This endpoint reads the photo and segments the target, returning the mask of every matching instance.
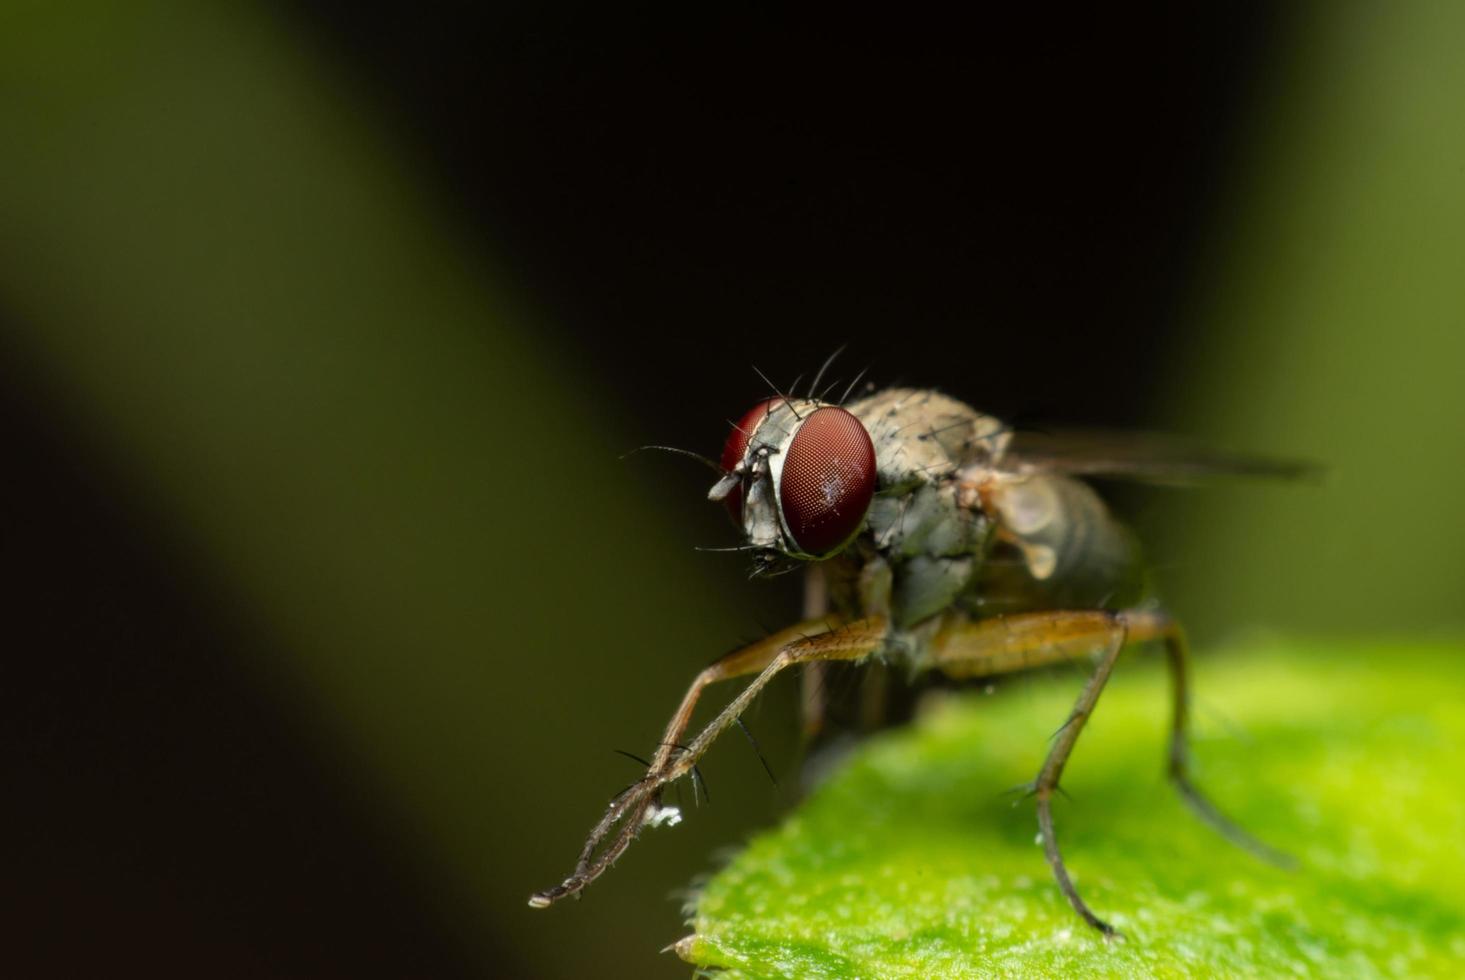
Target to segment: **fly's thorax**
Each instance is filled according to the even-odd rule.
[[[846,407],[863,423],[874,444],[880,485],[882,491],[916,482],[934,482],[949,476],[960,466],[979,461],[993,462],[1003,456],[1011,437],[1010,429],[997,419],[981,413],[962,402],[930,389],[890,388],[851,403]]]
[[[970,554],[978,549],[987,532],[987,522],[982,510],[963,505],[959,498],[959,488],[952,479],[929,482],[878,495],[872,505],[869,520],[870,537],[880,551],[896,562],[919,556],[957,556]]]
[[[870,512],[868,531],[859,544],[870,566],[878,564],[887,569],[885,611],[900,628],[913,626],[948,608],[972,583],[991,539],[991,523],[981,509],[964,506],[959,502],[956,482],[947,478],[877,495]]]
[[[950,610],[951,596],[918,598],[920,571],[912,578],[910,565],[903,561],[893,562],[870,545],[868,536],[862,536],[857,545],[824,566],[831,607],[848,618],[879,616],[888,619],[892,627],[878,656],[887,663],[902,664],[914,674],[922,668],[931,639],[950,615],[961,615]],[[973,556],[951,561],[952,570],[962,566],[969,570]]]
[[[874,443],[881,488],[871,507],[865,541],[872,558],[888,566],[888,613],[900,629],[912,629],[950,608],[961,594],[971,588],[991,539],[991,523],[980,507],[960,497],[956,473],[964,466],[992,463],[1003,455],[1011,435],[1002,423],[936,391],[898,388],[879,392],[848,406],[869,430]]]

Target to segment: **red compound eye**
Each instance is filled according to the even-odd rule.
[[[834,406],[816,410],[801,423],[788,449],[781,475],[780,498],[784,520],[798,547],[808,555],[825,555],[844,543],[857,530],[871,502],[876,484],[876,463],[873,443],[861,422],[848,411]]]
[[[743,458],[750,440],[759,425],[769,413],[770,405],[775,404],[779,399],[769,399],[759,403],[745,413],[737,422],[729,434],[724,446],[720,462],[724,471],[730,472]],[[724,500],[735,520],[741,520],[742,486],[733,489]]]

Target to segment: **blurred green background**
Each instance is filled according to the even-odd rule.
[[[1019,420],[1165,429],[1326,463],[1323,485],[1125,494],[1121,502],[1150,537],[1163,590],[1204,644],[1251,629],[1339,636],[1457,632],[1465,618],[1462,277],[1465,231],[1464,9],[1454,4],[1239,6],[1120,19],[1009,13],[980,25],[786,20],[630,10],[144,2],[10,5],[0,15],[0,348],[7,446],[8,749],[15,757],[6,912],[26,941],[6,954],[65,974],[136,959],[160,975],[683,976],[660,948],[684,933],[674,892],[786,804],[745,745],[719,746],[706,763],[713,800],[675,832],[650,835],[578,904],[531,914],[525,897],[564,875],[605,798],[636,774],[611,748],[645,753],[691,675],[715,655],[795,615],[793,583],[747,584],[734,557],[691,550],[732,541],[695,465],[620,454],[645,441],[716,451],[726,424],[761,395],[751,362],[785,382],[849,341],[843,372],[941,388]],[[792,767],[791,691],[780,690],[750,720],[776,766]]]

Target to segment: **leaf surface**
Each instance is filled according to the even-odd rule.
[[[990,696],[977,692],[951,696],[910,727],[868,741],[777,829],[757,837],[701,890],[694,912],[695,935],[678,946],[684,958],[732,977],[955,977],[1011,975],[1128,976],[1242,975],[1465,976],[1465,647],[1458,645],[1314,645],[1304,649],[1272,643],[1198,661],[1194,759],[1198,781],[1221,808],[1254,833],[1300,859],[1297,871],[1276,869],[1237,849],[1191,815],[1162,777],[1169,690],[1157,657],[1126,656],[1069,762],[1055,819],[1070,871],[1092,908],[1122,929],[1128,939],[1107,944],[1074,916],[1052,879],[1038,843],[1032,800],[1003,790],[1030,781],[1081,683],[1079,671],[1018,678]]]

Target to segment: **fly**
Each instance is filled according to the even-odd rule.
[[[1228,839],[1267,861],[1284,864],[1289,860],[1229,821],[1192,783],[1188,753],[1190,673],[1182,627],[1149,595],[1141,554],[1133,537],[1080,477],[1107,475],[1179,483],[1214,471],[1297,477],[1308,470],[1298,464],[1196,453],[1153,440],[1017,438],[1011,427],[935,390],[890,387],[842,404],[778,393],[749,410],[731,427],[708,498],[727,506],[762,574],[813,565],[820,602],[809,618],[715,661],[695,678],[665,730],[645,775],[613,799],[586,842],[571,876],[529,900],[538,909],[580,892],[612,865],[644,828],[677,822],[680,813],[661,802],[667,785],[692,773],[713,741],[735,723],[774,676],[796,664],[815,675],[833,661],[903,662],[913,674],[931,670],[955,679],[990,677],[1084,658],[1093,669],[1031,785],[1042,845],[1057,885],[1080,918],[1109,938],[1118,932],[1089,908],[1067,873],[1051,809],[1065,765],[1125,646],[1154,642],[1162,645],[1171,676],[1172,706],[1167,775],[1189,808]],[[692,712],[705,689],[718,681],[750,676],[754,678],[704,729],[687,739]],[[805,696],[805,731],[818,728],[822,703]]]

